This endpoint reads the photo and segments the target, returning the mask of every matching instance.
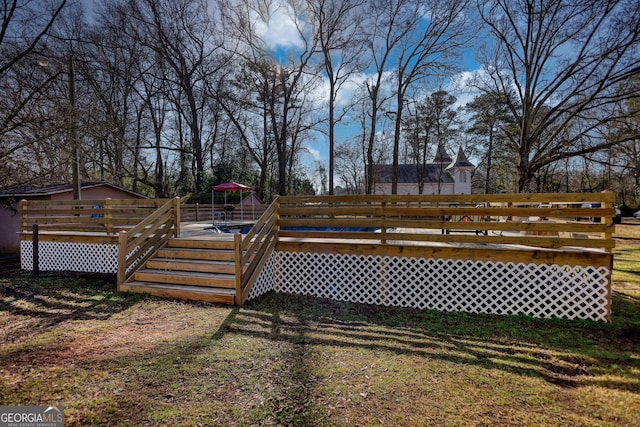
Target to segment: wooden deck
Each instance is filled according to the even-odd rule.
[[[65,205],[57,210],[49,207],[24,205],[22,236],[28,247],[31,224],[40,224],[40,240],[58,244],[99,245],[117,248],[118,290],[239,305],[265,291],[283,286],[291,292],[315,292],[329,282],[341,282],[343,278],[320,271],[328,267],[352,276],[351,282],[340,287],[342,292],[371,280],[392,283],[406,281],[410,287],[420,287],[433,281],[462,280],[456,275],[449,277],[447,271],[463,262],[475,262],[480,270],[468,273],[485,282],[484,288],[493,286],[493,275],[526,287],[525,269],[539,269],[539,277],[531,280],[543,287],[534,292],[555,287],[549,280],[577,282],[586,270],[591,278],[583,279],[605,287],[595,293],[594,299],[610,298],[610,272],[612,268],[613,194],[521,194],[517,195],[278,197],[246,235],[213,232],[210,222],[181,223],[177,201],[155,202],[158,207],[134,225],[131,218],[135,211],[130,205],[117,208],[113,205],[96,216],[97,201],[84,201],[82,206]],[[396,276],[383,265],[389,262],[400,263],[417,274],[423,282],[414,282],[414,277]],[[442,263],[443,266],[423,267],[420,260]],[[577,217],[600,218],[600,222],[579,222]],[[599,208],[582,208],[585,202],[600,202]],[[423,276],[423,268],[434,269],[439,274]],[[127,219],[116,231],[114,218]],[[336,289],[321,291],[318,295],[334,295]],[[383,297],[379,303],[392,303],[390,298]],[[307,259],[310,265],[293,265]],[[255,283],[260,283],[260,290],[254,292]],[[397,296],[398,301],[406,301],[406,296]],[[76,254],[85,253],[86,249],[78,249]],[[419,307],[430,302],[418,301]],[[339,298],[352,298],[347,293]]]

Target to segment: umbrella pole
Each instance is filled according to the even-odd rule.
[[[241,216],[241,222],[243,222],[243,200],[242,196],[243,194],[241,189],[240,192],[240,200]]]

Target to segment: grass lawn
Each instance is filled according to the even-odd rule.
[[[291,426],[468,426],[638,426],[640,410],[640,240],[618,245],[615,276],[612,323],[534,319],[522,316],[491,316],[375,307],[288,295],[270,294],[239,308],[113,293],[114,278],[101,276],[45,274],[36,279],[19,270],[0,271],[0,405],[63,404],[68,425],[138,426],[142,425]]]

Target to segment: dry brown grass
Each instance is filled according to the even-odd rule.
[[[612,323],[533,319],[522,316],[495,316],[375,307],[297,296],[270,294],[250,303],[243,309],[114,293],[112,277],[47,274],[37,279],[13,269],[0,274],[0,405],[62,404],[68,426],[212,425],[237,426],[440,426],[635,426],[640,418],[640,294],[637,282],[640,262],[640,225],[618,226]]]
[[[112,293],[112,278],[50,275],[34,280],[29,275],[13,271],[0,278],[0,405],[64,404],[67,425],[108,425],[353,426],[477,425],[616,426],[634,425],[640,417],[640,300],[619,289],[614,298],[614,315],[612,324],[435,312],[375,307],[287,295],[270,294],[241,309]]]

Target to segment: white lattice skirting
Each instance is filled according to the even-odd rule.
[[[249,300],[259,297],[265,293],[275,289],[276,280],[275,271],[275,266],[276,252],[273,252],[270,256],[268,260],[260,273],[258,278],[251,291],[248,297]]]
[[[39,268],[45,271],[71,271],[105,273],[117,273],[117,257],[118,249],[116,244],[96,244],[61,242],[55,242],[41,241],[38,246],[40,263]],[[21,240],[21,268],[27,270],[33,270],[33,242],[28,240]]]
[[[545,318],[553,317],[575,319],[608,320],[608,268],[601,267],[493,262],[466,260],[411,258],[293,252],[275,252],[251,293],[250,299],[272,289],[278,292],[309,295],[359,303],[479,313],[508,314],[523,314]]]

